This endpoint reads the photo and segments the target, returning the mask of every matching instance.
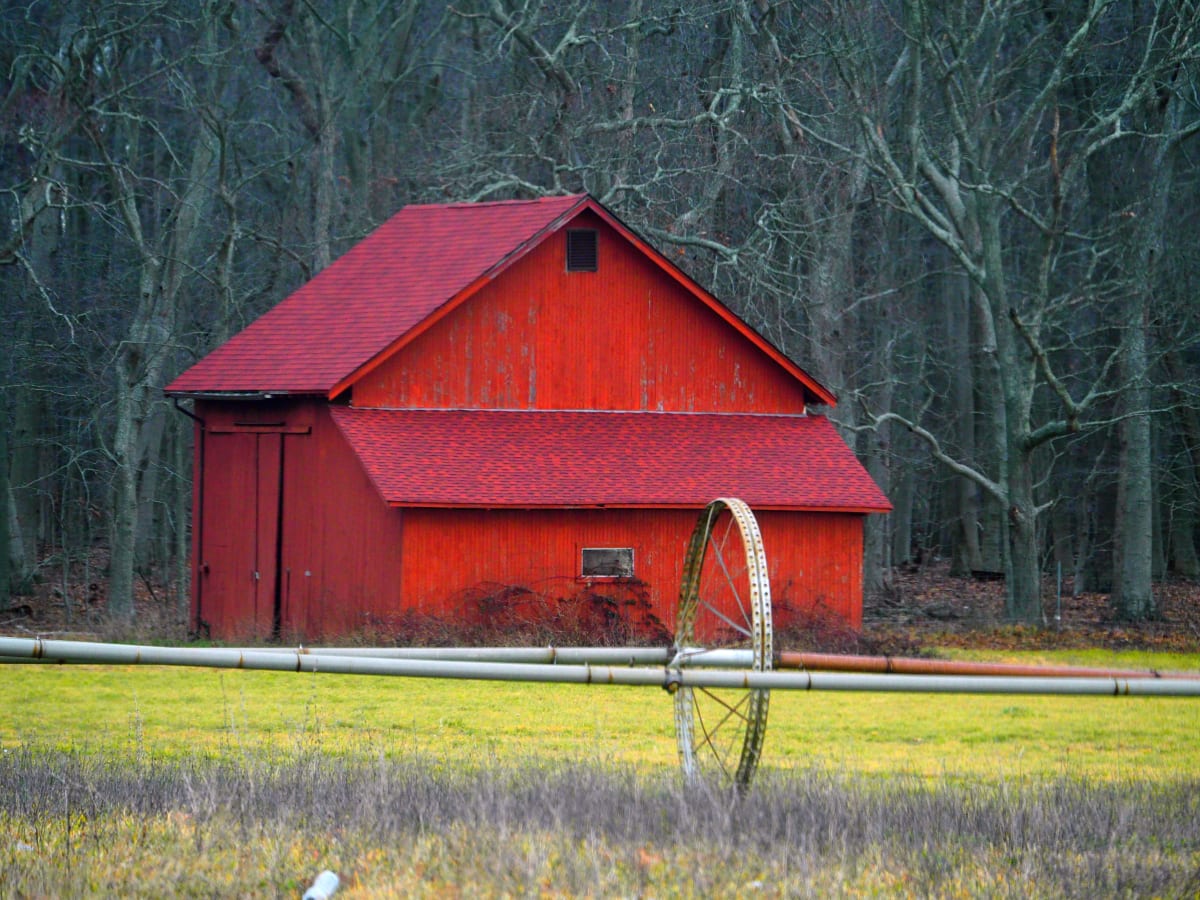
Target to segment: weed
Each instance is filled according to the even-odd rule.
[[[432,756],[352,761],[307,750],[237,762],[190,759],[132,767],[117,757],[19,748],[0,757],[0,865],[6,873],[0,895],[188,894],[261,896],[292,892],[324,867],[338,870],[351,897],[452,891],[466,895],[550,895],[793,896],[873,894],[1091,897],[1117,895],[1183,895],[1200,865],[1200,781],[1112,784],[1073,779],[957,784],[902,777],[880,781],[816,770],[771,774],[745,795],[686,785],[672,775],[647,776],[623,766],[546,765],[534,759],[463,770]]]

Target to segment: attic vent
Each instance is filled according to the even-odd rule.
[[[566,231],[566,267],[568,272],[581,271],[593,272],[597,270],[598,258],[598,239],[596,230],[588,229],[579,229]]]

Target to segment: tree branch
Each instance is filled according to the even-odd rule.
[[[945,452],[936,436],[924,428],[897,413],[887,412],[877,415],[869,414],[871,418],[870,430],[876,430],[880,424],[891,421],[898,423],[920,439],[927,445],[935,459],[957,474],[969,479],[984,489],[1002,504],[1008,505],[1008,497],[1000,484],[990,479],[980,471],[955,459]]]

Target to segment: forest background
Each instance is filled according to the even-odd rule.
[[[503,199],[588,190],[838,395],[834,417],[896,509],[869,521],[865,561],[868,596],[879,595],[908,564],[942,556],[954,571],[1003,574],[1009,621],[1043,622],[1043,579],[1060,575],[1070,591],[1110,591],[1114,616],[1136,622],[1157,616],[1156,581],[1200,578],[1197,542],[1200,442],[1200,58],[1200,11],[1191,0],[721,0],[682,4],[640,0],[457,0],[451,4],[421,0],[38,0],[3,4],[0,26],[0,611],[50,569],[63,573],[62,603],[84,605],[99,592],[116,619],[132,620],[139,584],[165,585],[170,603],[186,602],[192,422],[161,395],[164,383],[296,288],[406,203]]]

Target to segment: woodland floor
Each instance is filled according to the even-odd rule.
[[[925,656],[935,647],[1017,650],[1097,648],[1200,652],[1200,583],[1177,579],[1155,584],[1160,616],[1156,620],[1142,623],[1121,622],[1116,616],[1107,593],[1086,593],[1074,597],[1068,582],[1059,601],[1052,581],[1044,587],[1044,623],[1038,627],[1008,624],[1004,615],[1004,582],[949,575],[947,564],[936,563],[895,572],[885,595],[866,600],[861,633],[821,622],[804,623],[781,634],[777,644],[816,651]],[[64,582],[60,573],[50,572],[28,592],[11,597],[10,608],[0,613],[0,634],[153,642],[173,642],[186,640],[186,614],[169,590],[146,579],[138,583],[136,625],[117,627],[106,617],[102,559],[94,557],[83,572],[76,571]],[[402,643],[479,643],[480,634],[456,634],[439,622],[436,640],[424,641],[432,629],[410,629]],[[577,634],[569,643],[625,643],[605,634]],[[482,642],[526,643],[522,635],[504,636],[491,632]],[[375,632],[362,638],[374,644],[387,636]]]
[[[945,563],[894,573],[891,587],[884,596],[868,601],[864,609],[864,637],[887,646],[932,646],[992,649],[1071,649],[1084,648],[1133,649],[1184,652],[1200,652],[1200,584],[1180,578],[1154,584],[1159,613],[1157,620],[1139,623],[1122,622],[1116,616],[1108,593],[1083,593],[1073,597],[1070,582],[1064,584],[1060,601],[1053,582],[1046,582],[1043,591],[1043,626],[1035,627],[1006,624],[1003,581],[988,581],[950,575]]]

